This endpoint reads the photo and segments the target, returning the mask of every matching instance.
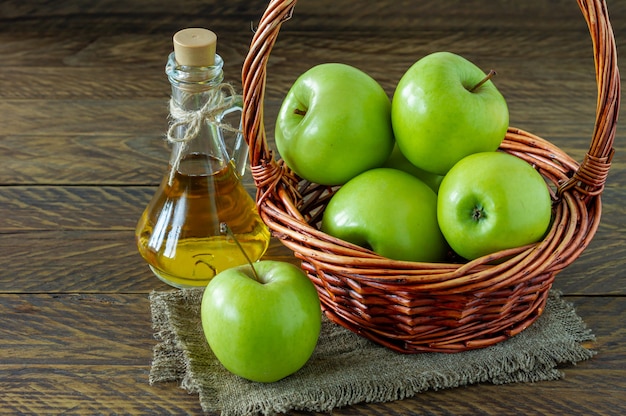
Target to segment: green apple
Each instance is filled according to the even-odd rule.
[[[419,168],[411,163],[402,153],[396,143],[387,161],[382,166],[401,170],[414,176],[421,180],[437,193],[438,189],[443,178],[443,175],[439,175]]]
[[[274,382],[296,372],[308,361],[316,346],[321,327],[321,306],[315,287],[302,270],[289,263],[267,260],[254,263],[254,272],[249,264],[228,269],[215,276],[206,287],[201,304],[201,318],[203,330],[209,345],[217,358],[230,372],[250,380],[260,382]]]
[[[486,75],[480,68],[461,56],[447,52],[437,52],[424,57],[411,66],[401,78],[396,88],[392,101],[392,122],[397,144],[406,158],[413,164],[424,170],[443,175],[457,162],[464,157],[473,153],[496,150],[504,139],[509,123],[509,113],[505,99],[492,82]]]
[[[442,261],[446,256],[448,248],[437,224],[436,204],[437,197],[434,191],[420,180],[404,171],[388,168],[377,168],[365,172],[357,176],[344,185],[333,195],[324,212],[321,227],[325,233],[371,250],[389,259],[425,262]]]
[[[315,66],[304,73],[295,81],[282,103],[275,125],[275,142],[282,159],[299,176],[309,181],[325,185],[341,185],[363,171],[381,166],[390,154],[395,140],[391,124],[391,102],[384,89],[369,75],[354,67],[338,63],[327,63]]]
[[[468,156],[460,161],[450,170],[441,183],[438,195],[438,219],[441,231],[453,250],[459,255],[470,260],[498,251],[534,243],[544,236],[551,222],[551,199],[547,184],[538,171],[525,161],[507,153],[498,151],[478,153]]]

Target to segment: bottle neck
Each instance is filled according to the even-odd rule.
[[[223,60],[217,53],[215,56],[215,65],[206,67],[195,67],[179,65],[175,59],[175,55],[172,51],[168,57],[168,59],[165,70],[171,85],[172,91],[172,97],[180,107],[189,111],[199,110],[206,102],[213,90],[221,84],[224,78],[223,69]]]
[[[197,161],[201,158],[205,158],[208,163],[203,174],[210,174],[225,167],[231,161],[226,148],[220,127],[205,120],[196,127],[195,133],[190,140],[181,141],[190,131],[194,131],[193,123],[179,118],[173,113],[170,114],[175,127],[169,131],[174,138],[171,159],[172,168],[186,175],[191,172],[185,172],[186,161],[190,156]],[[172,91],[172,101],[171,106],[177,107],[177,113],[186,113],[197,112],[202,109],[213,100],[216,93],[220,93],[219,88],[223,80],[223,60],[219,55],[215,55],[215,65],[207,67],[198,67],[184,66],[177,64],[174,53],[170,53],[165,70],[171,85]],[[189,118],[190,114],[185,114],[185,118]],[[218,116],[216,121],[221,121]],[[198,171],[197,167],[193,170]]]

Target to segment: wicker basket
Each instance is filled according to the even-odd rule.
[[[400,352],[456,352],[489,346],[521,332],[535,321],[542,312],[555,275],[575,260],[588,245],[598,227],[601,213],[601,194],[610,168],[620,95],[620,83],[614,39],[604,0],[579,0],[579,5],[588,24],[593,43],[598,91],[596,122],[588,153],[580,164],[550,142],[520,129],[510,128],[500,148],[529,162],[548,180],[554,201],[554,223],[544,240],[536,244],[495,253],[464,264],[417,263],[388,260],[370,251],[332,237],[318,230],[325,204],[336,189],[300,180],[280,159],[276,160],[267,144],[263,121],[263,104],[266,76],[266,64],[283,22],[291,17],[296,0],[271,0],[255,33],[242,72],[244,104],[243,121],[244,133],[249,144],[252,174],[257,187],[257,204],[262,217],[274,234],[301,259],[303,268],[316,286],[326,315],[332,320],[367,338]]]

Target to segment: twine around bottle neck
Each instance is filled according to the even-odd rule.
[[[189,142],[197,138],[202,128],[203,124],[207,123],[221,129],[237,133],[240,133],[240,130],[220,121],[222,114],[227,110],[231,108],[232,104],[229,98],[236,95],[233,86],[227,83],[221,83],[202,93],[206,100],[202,107],[196,110],[188,110],[184,108],[184,101],[179,103],[174,97],[170,98],[169,105],[169,109],[171,121],[168,128],[166,137],[168,142],[172,144],[178,144],[177,150],[171,167],[168,184],[172,184],[175,173],[178,169],[183,156]],[[184,133],[180,138],[175,134],[178,129],[184,127]],[[185,96],[190,98],[194,95],[190,94]]]

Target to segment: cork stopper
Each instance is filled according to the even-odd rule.
[[[201,28],[188,28],[178,31],[173,37],[174,50],[176,60],[178,64],[184,66],[205,67],[214,65],[216,49],[217,37],[215,33],[209,30]]]

